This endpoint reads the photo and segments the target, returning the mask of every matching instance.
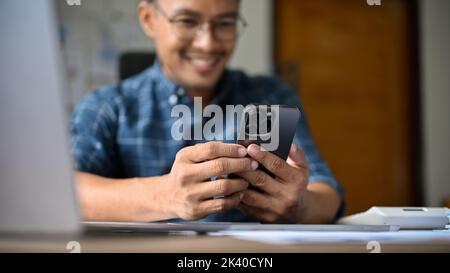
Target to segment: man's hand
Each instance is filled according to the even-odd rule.
[[[247,150],[243,146],[234,144],[227,144],[216,142],[211,142],[206,144],[201,144],[185,148],[179,151],[177,155],[171,171],[166,182],[161,184],[165,210],[170,214],[183,219],[192,221],[200,219],[212,214],[238,207],[249,184],[242,179],[230,179],[222,178],[226,174],[251,171],[257,169],[259,163],[249,158],[245,158],[247,154]],[[221,178],[212,183],[211,178],[215,176]],[[225,198],[213,199],[216,196],[225,196]]]
[[[261,189],[264,193],[260,193],[249,189],[245,191],[245,195],[239,208],[248,214],[265,223],[296,223],[300,222],[306,208],[302,197],[306,194],[308,182],[308,165],[304,153],[293,144],[287,162],[270,152],[262,151],[259,146],[253,144],[248,147],[248,153],[252,158],[256,160],[272,173],[276,176],[273,178],[266,173],[260,170],[235,173],[239,176],[252,184],[252,185]]]

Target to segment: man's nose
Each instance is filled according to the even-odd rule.
[[[217,48],[219,44],[216,38],[215,37],[213,29],[210,24],[205,24],[204,26],[199,29],[193,42],[194,46],[201,49],[205,51],[212,51]]]

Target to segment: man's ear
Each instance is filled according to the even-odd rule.
[[[155,14],[154,9],[150,4],[145,1],[141,1],[138,6],[137,11],[140,23],[142,29],[146,35],[148,37],[153,39],[155,34],[153,21]]]

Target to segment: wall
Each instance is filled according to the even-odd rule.
[[[423,114],[424,164],[424,179],[425,201],[428,206],[441,206],[444,199],[450,197],[450,79],[450,39],[449,35],[450,17],[450,1],[446,0],[420,0],[420,22],[422,37],[421,45],[422,51],[422,82]]]
[[[231,63],[231,67],[241,68],[252,74],[265,74],[270,73],[274,70],[273,57],[273,47],[274,43],[273,38],[274,23],[273,16],[273,0],[242,0],[242,13],[249,25],[245,32],[240,38],[238,48]]]

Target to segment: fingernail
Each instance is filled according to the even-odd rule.
[[[259,146],[255,145],[251,145],[248,150],[248,152],[251,156],[255,156],[259,154],[258,153],[260,152],[260,150]]]
[[[259,166],[259,163],[255,161],[252,161],[251,166],[252,170],[256,170]]]
[[[246,186],[246,188],[249,188],[250,184],[249,182],[245,182]]]
[[[293,144],[291,147],[291,151],[294,153],[296,153],[298,149],[297,146],[298,145]]]
[[[241,201],[244,197],[244,193],[240,193],[240,199]]]
[[[297,152],[295,154],[295,161],[299,162],[303,160],[301,155],[302,154],[298,152],[300,152],[297,148]]]
[[[239,148],[238,152],[239,154],[239,156],[243,157],[247,155],[247,149],[243,148]]]
[[[299,154],[299,150],[298,146],[294,144],[293,146],[292,144],[291,153],[291,158],[296,162],[298,162],[302,160],[301,156]]]

